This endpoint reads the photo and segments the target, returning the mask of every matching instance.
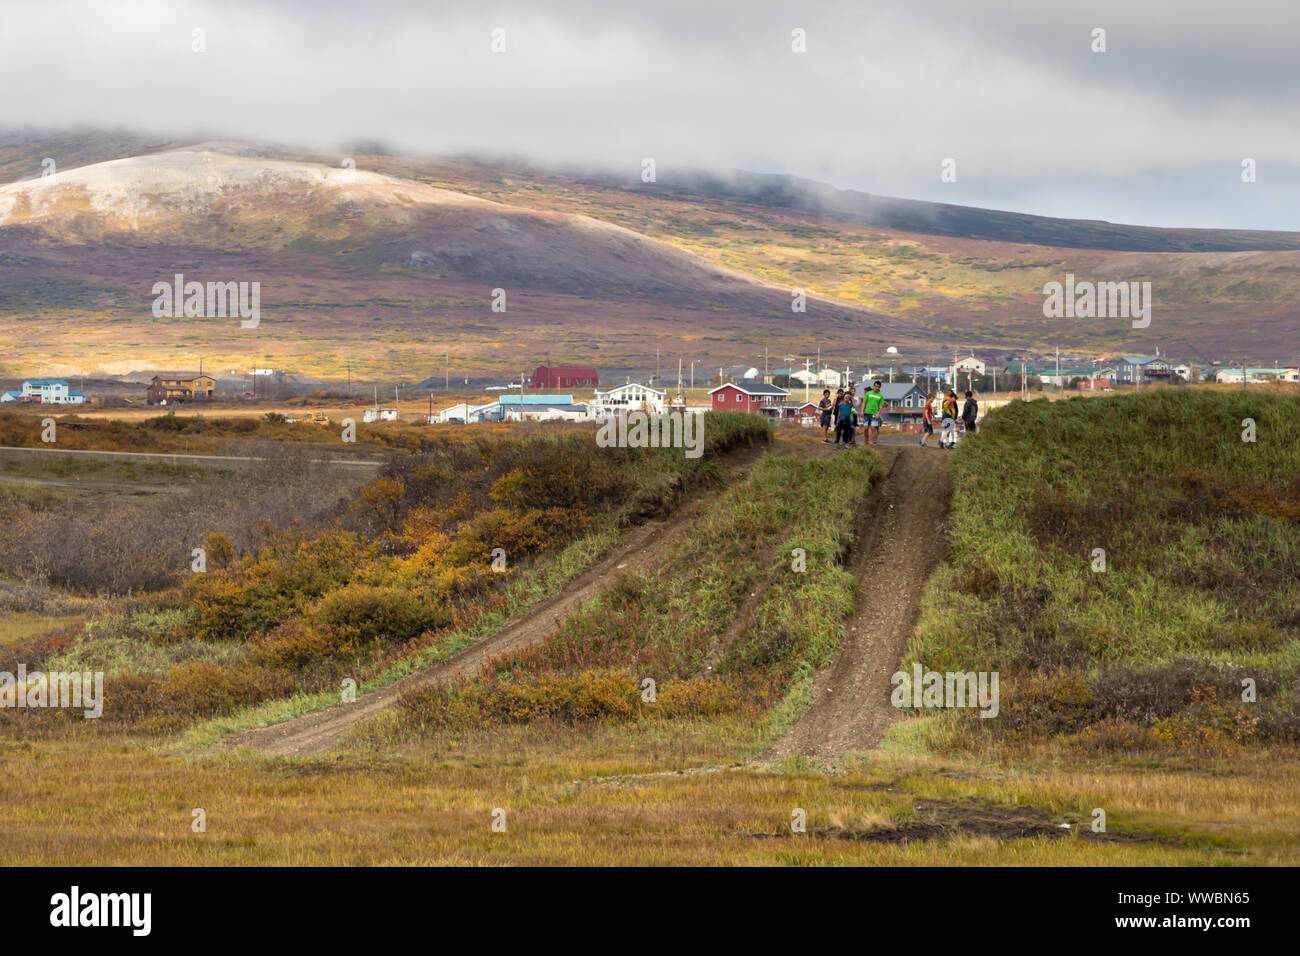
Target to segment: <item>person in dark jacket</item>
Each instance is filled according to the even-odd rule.
[[[973,434],[976,432],[976,422],[978,414],[978,403],[973,397],[972,391],[965,391],[965,400],[962,413],[962,420],[967,432]]]

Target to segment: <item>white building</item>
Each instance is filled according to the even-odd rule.
[[[472,405],[468,403],[459,403],[437,413],[434,419],[439,423],[469,423],[501,420],[501,403],[494,402],[480,405]]]
[[[819,371],[807,368],[798,368],[789,370],[778,369],[772,374],[776,376],[784,375],[794,382],[812,387],[829,387],[836,388],[841,387],[844,380],[844,373],[830,368],[824,368]]]
[[[84,404],[85,396],[80,390],[70,389],[66,380],[56,379],[25,380],[20,391],[10,390],[0,395],[0,401],[6,402],[23,401],[44,404]]]
[[[812,370],[806,369],[796,369],[788,373],[789,380],[800,384],[812,386],[818,384],[818,374]]]
[[[1293,368],[1267,367],[1249,367],[1244,370],[1245,383],[1286,382],[1292,383],[1300,382],[1300,369]],[[1226,368],[1218,371],[1214,380],[1219,383],[1242,384],[1243,380],[1243,370],[1239,368]]]
[[[949,370],[948,381],[955,381],[957,374],[966,373],[982,376],[986,374],[986,364],[972,355],[958,359],[954,363]]]
[[[826,387],[835,388],[842,387],[845,379],[844,374],[836,370],[828,368],[823,368],[817,375],[816,381],[810,384]]]
[[[589,419],[588,405],[582,404],[530,404],[509,406],[504,411],[506,421],[518,421],[522,418],[528,421],[585,421]]]
[[[396,421],[398,418],[398,413],[396,409],[370,407],[365,410],[363,416],[363,422],[370,423],[377,421]]]
[[[642,411],[657,415],[664,411],[666,391],[637,383],[630,383],[603,390],[597,388],[594,398],[587,406],[589,416],[593,418],[602,418],[612,415],[625,414],[632,411]]]

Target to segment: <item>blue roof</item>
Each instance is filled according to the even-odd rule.
[[[59,386],[57,385],[67,386],[66,380],[56,379],[40,379],[38,380],[29,380],[24,382],[24,386]]]
[[[1139,356],[1123,356],[1122,361],[1129,364],[1140,365],[1147,364],[1156,361],[1155,357]]]

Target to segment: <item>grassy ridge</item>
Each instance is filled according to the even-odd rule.
[[[908,658],[939,670],[992,670],[1003,674],[1003,718],[976,722],[997,733],[1032,739],[1062,734],[1081,746],[1109,752],[1165,747],[1222,750],[1249,740],[1300,740],[1296,691],[1300,660],[1300,444],[1295,437],[1300,397],[1277,393],[1155,390],[1127,397],[1014,404],[998,412],[954,460],[952,556],[931,580]],[[1254,680],[1258,701],[1242,700],[1244,680]]]
[[[853,508],[881,472],[877,456],[866,451],[829,460],[804,460],[770,455],[746,478],[720,496],[659,569],[622,575],[597,602],[572,615],[543,643],[493,661],[478,680],[417,691],[404,698],[394,727],[396,735],[467,731],[495,724],[539,720],[624,720],[740,714],[759,720],[777,703],[781,714],[798,707],[785,701],[829,657],[842,635],[844,617],[852,605],[854,581],[842,565]],[[648,701],[642,695],[646,678],[656,681],[656,700]]]

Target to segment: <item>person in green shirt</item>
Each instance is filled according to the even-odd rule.
[[[882,381],[876,380],[873,384],[871,389],[865,392],[863,398],[863,411],[868,438],[868,443],[873,446],[878,444],[878,430],[881,423],[880,412],[885,399],[881,393]]]

